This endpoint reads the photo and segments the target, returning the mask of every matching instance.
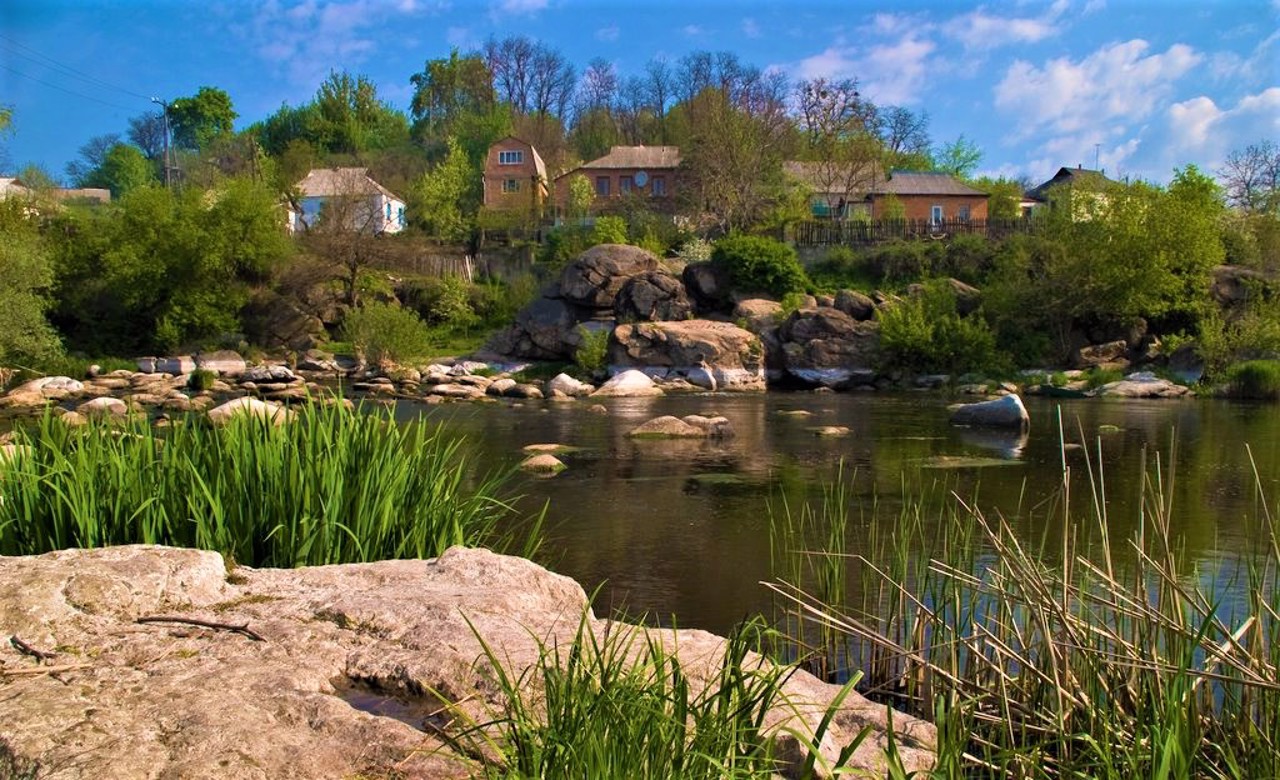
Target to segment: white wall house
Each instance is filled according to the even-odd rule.
[[[375,233],[398,233],[406,227],[405,204],[403,200],[369,177],[367,168],[347,168],[313,169],[298,185],[299,197],[296,208],[289,207],[288,226],[291,234],[313,227],[323,218],[332,217],[341,221],[347,230]]]

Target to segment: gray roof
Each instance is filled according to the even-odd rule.
[[[675,146],[645,146],[613,146],[608,154],[590,162],[582,164],[581,168],[626,168],[649,169],[669,169],[677,167],[680,163],[680,149]]]
[[[986,197],[987,193],[982,192],[967,185],[947,173],[930,172],[893,171],[889,179],[878,184],[874,191],[875,194],[955,196]]]
[[[875,164],[862,165],[854,163],[843,164],[808,161],[784,161],[783,166],[784,173],[797,179],[811,188],[816,194],[864,197],[884,175]],[[853,184],[852,190],[846,185]]]
[[[325,197],[380,194],[398,201],[403,200],[369,177],[367,168],[357,167],[342,167],[344,168],[312,169],[298,185],[303,197]]]
[[[1086,169],[1078,166],[1077,168],[1062,167],[1051,179],[1026,192],[1025,197],[1042,202],[1048,199],[1050,189],[1057,186],[1069,186],[1080,184],[1095,187],[1100,187],[1114,182],[1106,177],[1101,171]]]

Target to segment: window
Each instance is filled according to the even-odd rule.
[[[518,165],[523,163],[523,150],[512,150],[510,151],[499,151],[499,165]]]
[[[632,192],[634,185],[634,181],[632,176],[620,176],[620,185],[619,190],[621,194],[626,194]]]
[[[661,176],[653,176],[651,179],[651,190],[653,196],[666,196],[665,177]]]
[[[598,176],[595,183],[596,193],[597,197],[608,197],[610,194],[610,179],[606,176]]]
[[[940,205],[933,205],[931,208],[931,222],[936,224],[943,222],[943,207]]]
[[[520,184],[519,180],[515,179],[504,179],[502,186],[502,193],[514,193],[519,192]]]
[[[971,217],[971,209],[970,205],[967,204],[959,206],[958,210],[958,218],[962,221],[969,221]]]

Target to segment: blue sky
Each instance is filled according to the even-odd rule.
[[[492,36],[525,33],[557,48],[581,70],[593,56],[612,60],[622,75],[639,72],[654,55],[674,60],[693,50],[734,51],[743,61],[798,77],[856,77],[871,100],[929,112],[935,144],[964,135],[985,151],[980,171],[1043,180],[1063,165],[1099,163],[1110,174],[1167,182],[1174,167],[1192,163],[1213,171],[1231,149],[1268,138],[1280,140],[1280,0],[1169,2],[1122,0],[1006,0],[1002,2],[723,2],[652,0],[642,3],[566,0],[274,0],[257,2],[4,0],[0,5],[0,103],[14,108],[14,129],[1,141],[9,171],[34,161],[58,175],[90,136],[126,130],[128,118],[149,110],[148,96],[170,99],[190,95],[205,84],[228,91],[245,126],[274,112],[284,101],[296,105],[308,101],[331,68],[368,75],[391,104],[406,109],[411,93],[408,77],[455,46],[465,51]]]

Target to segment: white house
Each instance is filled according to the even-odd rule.
[[[348,168],[312,169],[297,187],[300,195],[296,205],[289,208],[288,225],[290,232],[295,233],[315,225],[325,214],[341,220],[349,230],[378,234],[399,232],[406,227],[405,202],[370,177],[367,168],[346,167]]]

